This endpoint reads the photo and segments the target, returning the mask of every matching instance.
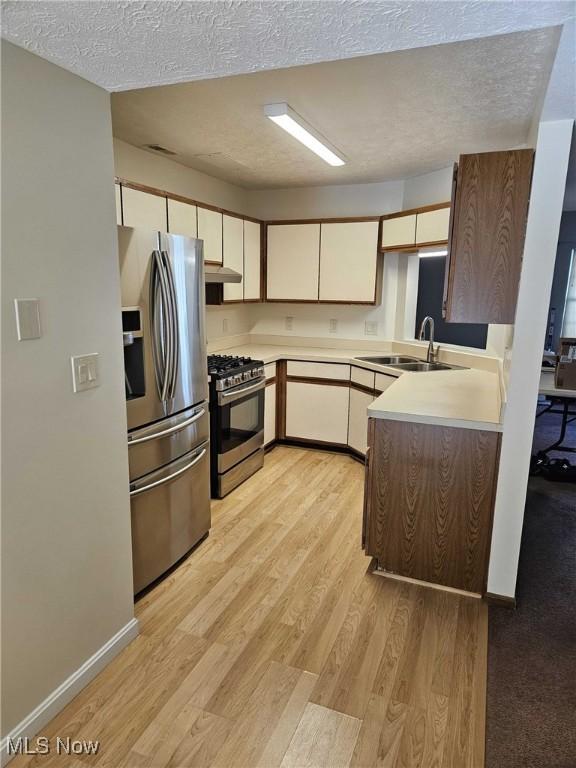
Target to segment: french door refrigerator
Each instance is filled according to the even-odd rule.
[[[205,295],[202,241],[163,233],[118,226],[127,411],[134,584],[135,595],[153,582],[189,551],[208,532],[210,525],[209,417],[206,348],[204,324]]]

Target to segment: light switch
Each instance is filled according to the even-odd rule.
[[[21,341],[41,338],[41,333],[39,309],[39,303],[38,299],[14,299],[15,308],[18,340]]]
[[[87,355],[71,357],[73,384],[74,393],[99,386],[98,365],[98,353],[87,354]]]

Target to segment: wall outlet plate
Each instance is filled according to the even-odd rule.
[[[378,333],[378,321],[365,321],[365,332],[364,330],[365,335],[369,335],[376,336]]]
[[[286,316],[285,319],[285,329],[290,331],[293,330],[293,324],[294,318],[290,316]]]
[[[229,327],[229,322],[228,318],[223,318],[222,323],[222,331],[224,334],[228,333]]]
[[[99,386],[98,353],[93,353],[84,355],[71,357],[73,384],[73,391],[78,392],[97,387]]]
[[[338,327],[338,320],[336,319],[330,319],[329,322],[329,333],[337,333]]]

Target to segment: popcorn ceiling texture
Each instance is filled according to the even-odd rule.
[[[113,91],[272,69],[445,43],[560,24],[575,17],[573,2],[528,0],[522,2],[477,0],[457,3],[434,0],[399,2],[379,0],[223,0],[208,2],[137,2],[53,1],[23,2],[11,0],[2,4],[3,37],[107,89]]]

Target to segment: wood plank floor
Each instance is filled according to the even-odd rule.
[[[136,604],[142,633],[49,724],[42,735],[100,740],[98,755],[16,757],[11,766],[102,766],[108,768],[323,768],[384,766],[410,768],[482,768],[484,757],[487,610],[479,601],[382,578],[368,572],[369,561],[360,549],[363,467],[348,456],[277,446],[266,458],[264,468],[224,500],[214,502],[212,535],[164,581]]]

